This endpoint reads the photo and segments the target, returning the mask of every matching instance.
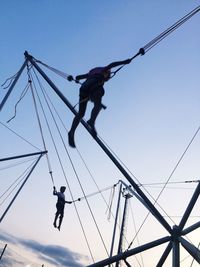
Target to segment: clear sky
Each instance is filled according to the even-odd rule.
[[[172,184],[167,185],[159,200],[159,204],[170,217],[165,219],[172,225],[178,224],[197,184],[180,182],[200,179],[200,137],[198,133],[172,176],[173,170],[199,127],[200,101],[200,77],[199,73],[200,61],[199,47],[200,41],[199,27],[200,23],[200,13],[197,14],[144,55],[136,58],[105,85],[105,94],[103,101],[107,108],[101,112],[97,120],[96,127],[99,135],[117,155],[134,176],[135,181],[142,184],[165,183],[169,177]],[[111,187],[121,179],[127,181],[84,128],[81,124],[76,131],[76,142],[78,151],[69,147],[67,141],[67,133],[56,116],[64,143],[60,139],[45,103],[42,103],[63,164],[64,174],[58,160],[41,108],[38,103],[45,141],[56,187],[69,184],[72,196],[67,185],[66,199],[77,199],[82,197],[84,193],[89,197],[66,207],[64,221],[60,232],[53,227],[56,198],[52,194],[53,185],[50,177],[46,157],[42,158],[25,186],[1,224],[0,239],[0,254],[4,245],[9,244],[3,259],[4,266],[71,266],[76,267],[88,265],[107,257],[110,247],[114,220],[113,216],[108,220],[107,204],[112,195]],[[68,74],[75,75],[86,73],[93,67],[106,65],[114,61],[130,58],[155,37],[199,5],[200,1],[156,0],[147,1],[141,0],[83,0],[28,0],[0,0],[0,44],[1,84],[17,72],[23,63],[25,49],[39,60]],[[10,123],[6,122],[15,114],[15,106],[27,84],[27,71],[26,68],[0,114],[1,152],[0,158],[36,152],[44,149],[36,116],[30,89],[17,107],[17,115]],[[130,201],[125,250],[133,240],[132,248],[168,234],[151,215],[143,224],[148,211],[133,197]],[[0,164],[0,211],[2,215],[16,189],[4,203],[2,194],[34,161],[16,160]],[[79,86],[43,68],[73,106],[78,102]],[[60,115],[68,131],[74,116],[39,75],[42,84]],[[155,267],[165,246],[128,259],[135,266]],[[155,186],[146,186],[142,189],[155,199],[162,189],[163,184]],[[200,201],[198,201],[192,213],[187,225],[199,222],[199,209]],[[181,249],[181,267],[190,266],[192,259]],[[187,237],[194,245],[198,246],[200,230]],[[117,186],[113,199],[112,214],[115,214],[118,192]],[[2,88],[0,92],[0,101],[4,97],[6,90]],[[89,117],[92,104],[89,104],[85,119]],[[26,142],[3,125],[7,126],[30,143]],[[171,255],[164,266],[171,267]],[[98,192],[98,188],[106,190],[101,194],[89,195]],[[36,77],[35,87],[39,90]],[[74,164],[72,168],[68,155]],[[84,239],[83,228],[88,241]],[[135,233],[140,229],[136,239]],[[193,267],[199,265],[193,262]],[[91,249],[90,253],[87,243]]]

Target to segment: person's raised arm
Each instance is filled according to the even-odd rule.
[[[127,60],[113,62],[106,66],[105,69],[109,69],[122,65],[129,64],[131,61],[131,59],[125,59]]]
[[[57,195],[57,191],[55,186],[53,186],[53,195]]]
[[[88,72],[87,74],[77,75],[75,79],[76,80],[78,81],[82,79],[87,79],[88,77]]]

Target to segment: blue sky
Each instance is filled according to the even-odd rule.
[[[200,78],[199,73],[200,57],[198,52],[200,40],[199,29],[200,13],[196,15],[143,56],[138,57],[125,67],[111,80],[105,86],[106,91],[103,101],[108,108],[100,113],[96,125],[99,136],[103,138],[135,176],[140,183],[165,183],[199,126],[199,102],[200,98],[199,87]],[[16,73],[24,62],[24,51],[26,50],[36,58],[69,74],[75,75],[84,73],[96,66],[103,66],[117,60],[122,60],[133,56],[138,50],[171,25],[199,5],[199,1],[160,1],[156,0],[148,1],[135,0],[83,1],[46,0],[40,1],[7,1],[1,0],[0,35],[1,84],[9,77]],[[1,246],[7,242],[12,250],[24,256],[34,263],[51,265],[47,258],[49,254],[41,255],[34,247],[42,250],[42,246],[60,251],[62,257],[53,257],[61,265],[60,260],[72,260],[76,266],[92,263],[77,217],[74,206],[67,206],[62,231],[58,232],[52,226],[56,200],[52,193],[52,186],[45,157],[43,156],[32,176],[1,225]],[[14,115],[14,107],[27,83],[26,69],[0,114],[0,121],[31,142],[32,146],[1,125],[1,158],[19,154],[35,152],[37,147],[43,149],[30,90],[17,107],[17,116],[9,124],[5,122]],[[99,188],[111,187],[120,179],[126,180],[80,124],[76,133],[76,144]],[[158,202],[170,216],[181,216],[191,196],[196,184],[180,184],[178,188],[166,187]],[[170,181],[175,182],[199,179],[199,137],[198,134]],[[107,257],[91,218],[86,201],[81,201],[77,206],[96,260]],[[99,193],[88,199],[109,249],[112,233],[113,219],[109,222],[105,213],[107,208],[101,197]],[[96,185],[86,169],[77,152],[67,146],[67,133],[62,129],[63,138],[87,195],[97,191]],[[83,193],[80,188],[79,183],[57,133],[55,133],[56,143],[60,151],[65,172],[75,199],[82,197]],[[56,185],[58,187],[66,182],[56,156],[49,133],[42,117],[46,143]],[[165,235],[164,231],[151,216],[143,226],[138,239],[141,244]],[[78,85],[67,81],[47,71],[51,78],[70,102],[74,105],[78,102]],[[31,162],[26,162],[11,168],[8,161],[9,168],[2,170],[6,164],[1,167],[1,187],[5,190],[23,171]],[[49,87],[43,84],[63,120],[66,128],[70,128],[73,115]],[[135,200],[131,200],[136,228],[138,229],[144,220],[147,211]],[[198,202],[188,223],[193,223],[199,220]],[[161,188],[150,187],[146,188],[155,199],[158,195]],[[130,220],[128,230],[128,244],[133,238],[133,224]],[[148,261],[149,267],[156,265],[147,252],[143,260]],[[134,258],[129,261],[136,266],[143,266]],[[183,267],[191,263],[191,257],[182,262]],[[109,201],[110,189],[104,193],[105,200]],[[192,243],[198,244],[199,240],[191,234]],[[2,101],[6,90],[1,89],[0,98]],[[116,189],[113,207],[114,213],[117,195]],[[66,190],[66,198],[71,199],[69,190]],[[86,119],[93,105],[89,104]],[[51,124],[52,133],[57,129]],[[173,217],[177,224],[180,217]],[[149,224],[155,231],[149,232]],[[182,258],[187,257],[183,251]],[[63,250],[66,254],[62,259]],[[165,265],[170,266],[170,260]],[[198,229],[195,234],[200,234]]]

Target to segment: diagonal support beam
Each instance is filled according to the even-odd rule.
[[[86,267],[103,267],[108,265],[119,261],[127,258],[128,257],[132,256],[144,251],[155,247],[165,243],[171,240],[171,237],[169,236],[165,236],[167,237],[164,237],[148,243],[144,245],[142,245],[138,247],[127,251],[109,258],[93,264]]]
[[[0,224],[11,207],[18,195],[24,186],[30,176],[40,160],[44,153],[42,152],[35,163],[32,167],[31,169],[27,175],[25,179],[18,190],[8,206],[1,217],[0,218]]]
[[[40,152],[31,153],[27,154],[19,155],[11,157],[4,158],[0,159],[0,163],[2,161],[14,160],[15,159],[26,157],[34,156],[38,155],[45,154],[48,152],[46,151],[42,151]]]
[[[185,229],[181,232],[181,235],[186,235],[191,232],[199,228],[200,226],[200,222],[198,222],[194,224]]]
[[[93,137],[95,140],[103,150],[116,166],[129,182],[131,184],[138,194],[144,201],[149,208],[149,209],[156,218],[169,233],[172,233],[172,230],[170,226],[163,216],[160,213],[151,202],[139,187],[133,180],[131,177],[119,162],[110,151],[103,143],[98,137],[94,137]],[[34,58],[26,51],[24,54],[26,58],[36,69],[51,87],[55,92],[67,106],[70,109],[72,113],[76,115],[77,113],[76,111],[71,104],[60,91],[56,86],[36,63]],[[91,135],[92,136],[92,132],[87,124],[84,120],[81,120],[82,125],[84,126]]]
[[[189,217],[196,202],[199,196],[200,192],[200,182],[199,182],[195,191],[192,197],[184,214],[178,227],[180,232],[184,227],[187,221],[187,220]]]
[[[191,256],[200,264],[200,250],[196,247],[183,238],[181,237],[179,237],[179,241],[180,241],[182,246],[186,249]]]
[[[161,257],[157,265],[155,266],[158,267],[162,267],[165,262],[165,261],[167,258],[172,249],[173,245],[173,243],[174,242],[170,241],[164,252]]]

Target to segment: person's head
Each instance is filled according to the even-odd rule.
[[[111,75],[111,70],[109,69],[106,70],[105,71],[104,69],[103,74],[105,81],[109,80]]]
[[[61,186],[60,188],[60,192],[63,193],[65,192],[66,188],[65,186]]]

